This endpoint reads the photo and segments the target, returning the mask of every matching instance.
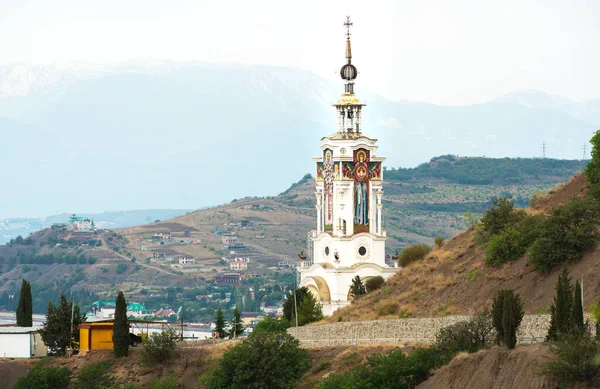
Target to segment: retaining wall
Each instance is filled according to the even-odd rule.
[[[288,329],[289,333],[301,342],[302,346],[323,346],[388,343],[423,342],[432,342],[440,329],[447,326],[463,320],[469,320],[469,316],[454,315],[445,317],[425,318],[410,318],[349,322],[343,322],[321,325],[312,325]],[[522,342],[542,341],[546,336],[550,321],[550,315],[546,314],[537,315],[530,314],[525,315],[517,332],[517,338]],[[591,323],[595,322],[590,315],[586,314],[586,318]],[[595,333],[595,328],[590,329]]]

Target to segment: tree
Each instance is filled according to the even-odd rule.
[[[20,292],[20,295],[16,312],[17,325],[21,327],[30,327],[33,325],[32,318],[32,301],[31,286],[29,282],[23,279]]]
[[[595,197],[600,197],[600,130],[598,130],[593,136],[590,141],[592,145],[591,157],[591,161],[587,165],[585,169],[586,174],[588,180],[590,184],[590,193]]]
[[[555,287],[556,293],[553,303],[551,306],[551,321],[547,336],[548,340],[559,340],[562,335],[568,333],[572,328],[571,318],[573,309],[573,289],[570,280],[568,269],[566,265],[563,265],[561,273],[560,273]]]
[[[585,327],[584,323],[583,306],[581,287],[579,281],[576,281],[575,287],[575,291],[573,295],[573,302],[572,319],[571,317],[573,329],[579,332],[584,331]]]
[[[524,218],[525,214],[523,210],[516,210],[514,204],[510,197],[499,197],[492,201],[492,207],[484,214],[476,231],[476,240],[481,244],[485,244],[494,235],[499,233],[508,225],[514,225]]]
[[[497,336],[496,340],[497,344],[504,344],[510,349],[514,348],[516,344],[516,332],[522,320],[524,314],[522,301],[519,294],[511,290],[500,290],[494,298],[492,306],[492,323],[497,332]]]
[[[230,324],[231,329],[230,334],[230,338],[235,338],[239,336],[243,333],[245,329],[241,320],[241,317],[240,312],[237,306],[234,309],[233,314],[233,318]]]
[[[366,294],[367,293],[366,289],[361,280],[359,275],[356,275],[352,280],[352,284],[350,290],[350,294],[352,298],[356,298]]]
[[[85,320],[85,316],[81,315],[78,305],[73,306],[73,302],[68,303],[65,294],[61,293],[58,306],[56,306],[51,302],[48,303],[45,326],[39,331],[44,342],[50,349],[60,355],[64,355],[68,347],[72,345],[73,340],[78,341],[79,337],[79,331],[78,326]],[[73,316],[73,321],[70,320]]]
[[[219,334],[218,335],[218,338],[222,339],[226,337],[227,336],[227,332],[225,330],[225,322],[223,313],[222,309],[218,309],[215,316],[215,333]]]
[[[283,317],[291,324],[295,324],[296,310],[298,311],[298,325],[301,326],[316,321],[321,320],[323,317],[321,305],[312,294],[307,287],[296,288],[294,292],[296,296],[295,300],[293,294],[289,296],[284,303],[283,310]]]
[[[127,316],[127,305],[124,294],[121,290],[117,295],[113,328],[113,337],[112,335],[114,352],[116,357],[124,357],[128,356],[129,346],[130,341],[129,334],[129,326]]]
[[[265,388],[273,389],[294,388],[305,373],[310,367],[308,352],[299,346],[299,342],[290,335],[285,333],[269,333],[261,332],[251,334],[248,338],[237,344],[225,353],[208,386],[209,389],[236,388],[260,389]]]
[[[324,317],[322,313],[322,306],[316,299],[313,294],[309,292],[309,293],[304,296],[303,300],[299,303],[298,308],[298,322],[300,326],[316,321],[320,320]]]

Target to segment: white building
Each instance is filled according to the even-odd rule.
[[[237,259],[231,262],[230,263],[230,270],[241,271],[247,271],[248,266],[248,262],[240,260]]]
[[[338,102],[334,104],[338,119],[338,128],[336,132],[322,139],[321,156],[313,159],[316,163],[316,229],[311,232],[312,250],[312,261],[304,261],[300,267],[301,280],[300,286],[307,286],[323,305],[323,313],[329,315],[337,309],[351,303],[350,288],[353,278],[358,274],[363,281],[371,277],[380,276],[387,279],[398,270],[385,264],[386,231],[382,227],[383,170],[382,165],[385,158],[377,155],[377,140],[364,135],[362,131],[362,104],[354,92],[354,81],[359,73],[352,62],[349,28],[351,24],[348,17],[346,24],[348,29],[346,43],[346,63],[341,69],[340,75],[345,81],[345,90]]]
[[[40,327],[0,327],[0,358],[20,358],[43,357],[47,355],[47,349],[38,331]]]
[[[191,257],[179,257],[178,260],[179,264],[184,265],[191,265],[195,264],[195,258]]]

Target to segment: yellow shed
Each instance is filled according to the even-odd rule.
[[[80,350],[113,349],[113,342],[112,338],[114,321],[107,321],[105,322],[97,322],[83,323],[79,325],[80,337]]]

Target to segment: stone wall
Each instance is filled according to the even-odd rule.
[[[463,320],[468,320],[469,316],[456,316],[429,318],[412,318],[349,322],[340,322],[331,324],[307,326],[287,329],[289,333],[299,340],[303,346],[324,346],[364,344],[420,342],[432,342],[440,329],[447,326]],[[542,341],[547,332],[551,316],[546,314],[538,315],[530,314],[525,315],[517,333],[517,337],[520,342],[527,342]],[[586,314],[586,318],[590,323],[594,322],[591,316]],[[596,329],[592,328],[593,333]]]

